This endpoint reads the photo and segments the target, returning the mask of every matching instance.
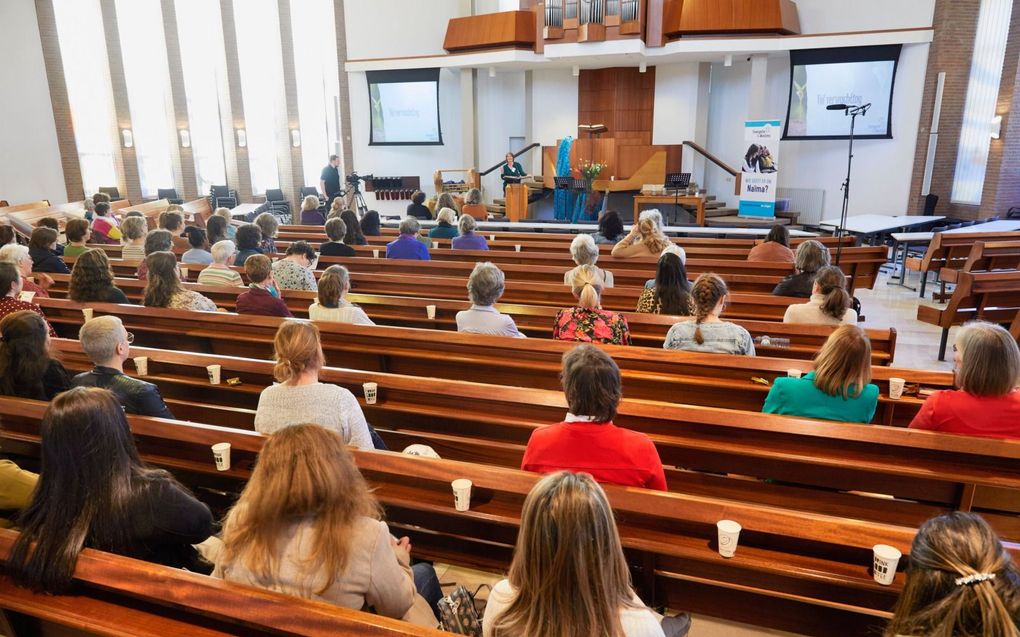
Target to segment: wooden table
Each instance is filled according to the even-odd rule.
[[[638,194],[634,199],[634,223],[638,222],[641,206],[645,204],[665,204],[692,205],[696,207],[696,224],[699,226],[704,226],[705,220],[705,198],[698,196],[649,195],[643,194]]]

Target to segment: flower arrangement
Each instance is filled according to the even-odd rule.
[[[595,162],[588,160],[581,160],[578,169],[584,179],[591,181],[597,178],[606,167],[607,169],[607,164]]]

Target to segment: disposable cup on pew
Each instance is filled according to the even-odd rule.
[[[148,373],[148,357],[142,356],[134,357],[133,360],[137,374],[140,376],[146,376]]]
[[[876,582],[882,585],[891,585],[894,581],[899,561],[902,557],[902,553],[894,547],[882,544],[878,544],[873,547],[873,576]]]
[[[210,384],[217,385],[221,384],[221,373],[222,369],[221,365],[216,364],[207,366],[207,370],[209,378]]]
[[[218,443],[211,446],[217,470],[222,471],[226,471],[230,469],[231,463],[231,457],[230,452],[232,444],[224,442],[225,443]]]
[[[733,557],[735,553],[742,528],[740,524],[731,520],[721,520],[717,522],[718,540],[718,549],[721,556],[727,558]]]
[[[473,485],[471,480],[467,479],[455,479],[451,483],[454,494],[455,506],[456,511],[468,511],[470,508],[471,490]]]
[[[378,249],[373,249],[372,254],[373,254],[373,258],[379,258],[380,256],[380,250]]]
[[[515,244],[515,248],[516,252],[521,252],[522,247],[521,244]]]
[[[92,320],[93,316],[93,308],[82,308],[82,312],[85,322]]]
[[[32,303],[33,300],[36,293],[31,291],[22,291],[19,295],[19,300],[26,303]]]
[[[429,320],[434,320],[436,316],[436,305],[426,305],[426,310],[427,316]]]
[[[363,389],[365,400],[367,404],[376,404],[377,398],[378,384],[374,382],[367,382],[363,384]]]
[[[181,278],[182,281],[187,281],[190,271],[188,266],[183,264],[179,266]]]
[[[496,241],[496,234],[495,236],[494,234],[489,236],[490,241]]]
[[[905,379],[901,378],[891,377],[889,380],[889,395],[891,399],[897,400],[902,397],[905,386]]]
[[[802,375],[802,371],[798,369],[792,369],[792,368],[787,370],[788,377],[795,378],[800,378]]]

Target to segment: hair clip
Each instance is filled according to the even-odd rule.
[[[997,576],[993,573],[976,573],[970,575],[959,577],[955,579],[956,586],[964,586],[991,580],[994,580]]]

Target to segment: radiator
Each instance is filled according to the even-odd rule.
[[[781,209],[781,200],[789,200],[785,210],[800,213],[798,223],[809,225],[815,225],[821,220],[825,201],[825,191],[821,189],[789,188],[777,188],[777,211]]]

